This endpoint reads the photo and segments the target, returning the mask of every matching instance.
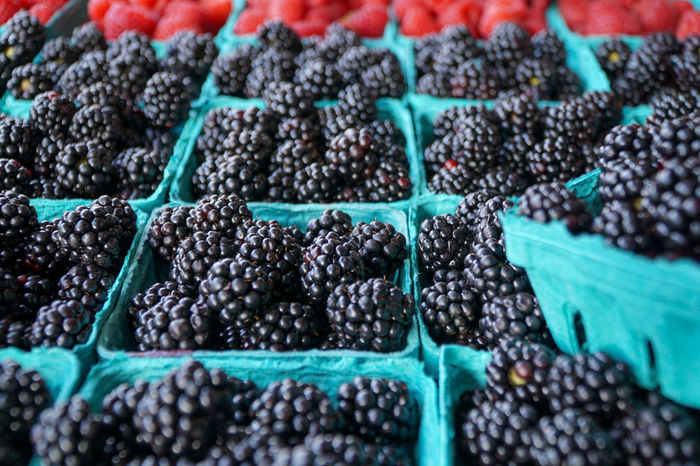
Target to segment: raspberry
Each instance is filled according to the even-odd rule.
[[[675,32],[678,39],[682,40],[692,35],[700,34],[700,11],[687,11],[682,15]]]
[[[160,20],[153,34],[153,39],[158,40],[166,40],[181,31],[189,30],[198,34],[203,32],[200,22],[196,18],[184,13],[175,12],[165,16]]]
[[[403,21],[404,17],[409,9],[423,6],[423,0],[394,0],[392,6],[395,13],[399,20]]]
[[[477,0],[461,0],[451,5],[441,12],[438,17],[439,27],[444,28],[448,26],[464,24],[469,28],[470,32],[475,33],[482,11],[482,6]]]
[[[413,7],[408,10],[405,15],[401,24],[401,31],[403,35],[419,37],[428,34],[439,32],[439,27],[434,17],[430,11],[423,7]]]
[[[280,20],[288,24],[304,19],[306,7],[304,0],[272,0],[269,5],[268,10],[268,19],[275,19]]]
[[[266,18],[266,13],[264,9],[247,8],[242,11],[234,27],[234,32],[237,34],[254,34],[258,27],[262,25]]]
[[[226,22],[230,13],[231,8],[231,4],[230,0],[202,0],[200,3],[204,16],[204,24],[206,32],[216,33]]]
[[[345,14],[347,10],[343,3],[335,2],[311,8],[308,12],[305,19],[309,21],[314,20],[318,20],[328,24],[340,19]]]
[[[484,37],[489,37],[499,24],[507,22],[519,23],[526,17],[527,11],[524,4],[503,0],[500,1],[492,1],[487,4],[480,19],[478,27],[479,33]]]
[[[588,20],[589,2],[580,0],[560,0],[558,3],[559,11],[571,29],[578,32],[581,32],[585,26]]]
[[[7,0],[0,3],[0,24],[4,24],[18,11],[23,7],[22,3],[18,0]]]
[[[308,37],[316,35],[324,36],[327,24],[327,23],[323,21],[317,20],[301,20],[303,21],[298,21],[291,24],[291,28],[301,37]]]
[[[676,26],[678,20],[678,16],[675,10],[667,0],[642,0],[635,5],[633,10],[647,32],[673,32]]]
[[[38,19],[41,24],[47,24],[54,14],[62,7],[64,2],[61,0],[45,0],[35,4],[29,11],[30,14]]]
[[[114,3],[109,9],[104,17],[104,35],[107,40],[116,40],[124,31],[136,31],[150,36],[156,26],[156,20],[152,12],[148,9],[135,5],[131,5],[120,3]]]
[[[386,7],[380,5],[368,4],[361,8],[347,14],[341,22],[344,26],[362,36],[375,38],[383,36],[385,26],[388,21],[388,15]]]
[[[596,13],[590,16],[585,28],[585,34],[592,34],[603,35],[610,34],[618,34],[637,35],[643,33],[643,28],[637,17],[632,14],[619,4],[612,0],[596,0],[589,7],[590,11],[594,11]]]

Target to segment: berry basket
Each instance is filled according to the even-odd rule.
[[[203,127],[207,112],[213,109],[225,107],[244,109],[253,106],[264,108],[263,99],[243,99],[225,96],[211,98],[206,105],[200,109],[198,114],[188,120],[182,132],[183,136],[177,145],[175,156],[180,163],[171,186],[169,196],[172,201],[179,202],[192,202],[196,200],[192,191],[192,178],[197,167],[197,160],[194,150],[198,137]],[[406,153],[409,163],[409,176],[413,186],[411,198],[389,203],[371,203],[372,206],[406,209],[419,197],[419,186],[423,184],[421,163],[416,150],[413,124],[410,113],[400,101],[392,99],[379,99],[376,104],[379,119],[389,119],[403,132],[406,142]],[[327,101],[316,105],[326,105]]]
[[[143,235],[135,253],[115,311],[110,317],[100,337],[98,344],[98,353],[102,359],[137,358],[152,359],[160,353],[151,352],[136,352],[134,339],[128,328],[126,312],[133,297],[157,281],[167,279],[167,267],[158,265],[147,239],[147,235]],[[342,209],[352,216],[353,222],[370,222],[374,220],[390,223],[409,240],[409,236],[406,215],[401,211],[383,207],[370,210],[344,205],[312,206],[308,205],[288,206],[260,203],[247,204],[256,218],[279,221],[283,225],[296,225],[303,229],[308,220],[319,217],[326,208]],[[408,333],[406,345],[402,350],[390,353],[344,350],[323,350],[315,349],[303,351],[277,352],[258,350],[228,350],[224,351],[198,350],[193,354],[225,358],[246,358],[263,360],[267,364],[279,360],[302,361],[381,359],[390,358],[417,358],[419,350],[419,336],[415,320]],[[411,293],[411,269],[408,257],[392,281],[405,293]],[[159,214],[157,210],[152,213],[151,221]],[[169,206],[181,205],[183,203],[174,203]]]
[[[526,269],[552,334],[558,346],[567,353],[604,350],[629,364],[640,384],[646,388],[659,387],[663,394],[680,403],[700,408],[700,358],[696,349],[700,333],[700,319],[697,315],[700,305],[700,266],[688,258],[671,261],[660,259],[654,260],[606,246],[602,237],[586,234],[573,237],[561,222],[541,224],[519,216],[512,209],[502,217],[509,259]],[[594,214],[600,210],[596,171],[572,181],[568,186],[578,197],[582,198]]]
[[[414,361],[399,361],[393,360],[360,362],[348,359],[320,363],[304,361],[271,360],[262,365],[258,362],[241,358],[219,357],[211,355],[194,357],[209,369],[219,368],[228,374],[243,379],[250,379],[260,387],[288,377],[301,381],[315,384],[333,400],[337,389],[343,383],[352,381],[355,376],[390,378],[404,381],[420,406],[420,423],[417,441],[413,450],[416,464],[435,466],[443,464],[435,453],[439,445],[439,440],[436,430],[438,424],[437,401],[437,390],[434,381],[424,375],[422,365]],[[89,375],[79,393],[90,403],[93,410],[98,410],[102,399],[107,393],[121,383],[132,383],[139,379],[149,381],[157,379],[181,365],[187,359],[183,358],[158,358],[150,359],[123,360],[104,362],[96,366]]]

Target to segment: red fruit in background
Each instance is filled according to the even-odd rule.
[[[558,0],[557,4],[561,15],[563,17],[570,29],[582,33],[588,20],[588,14],[590,2],[586,0]]]
[[[419,37],[428,34],[434,33],[439,31],[439,25],[431,12],[427,8],[421,7],[413,7],[407,11],[401,23],[401,33],[407,36]]]
[[[35,4],[30,8],[29,13],[37,18],[41,23],[41,24],[46,25],[54,15],[66,2],[62,0],[45,0]]]
[[[678,20],[678,16],[675,9],[665,0],[641,0],[635,7],[633,11],[643,26],[646,32],[670,32],[674,31]]]
[[[193,21],[203,24],[205,18],[203,10],[199,2],[192,0],[175,0],[177,1],[172,1],[166,5],[162,11],[162,16],[181,15],[191,16]]]
[[[133,30],[150,36],[156,26],[157,16],[149,10],[139,6],[122,3],[112,4],[104,17],[103,21],[105,38],[108,40],[116,40],[124,31]]]
[[[541,15],[534,13],[530,15],[523,21],[522,26],[532,35],[544,29],[547,27],[546,20],[543,14]]]
[[[307,19],[293,23],[289,26],[300,36],[303,37],[307,37],[315,35],[324,35],[327,27],[329,23],[317,20],[309,20]]]
[[[230,0],[202,0],[200,3],[204,16],[204,27],[209,32],[215,33],[227,22],[231,9],[231,4]]]
[[[18,0],[3,0],[0,4],[0,24],[3,24],[9,20],[16,12],[20,10],[23,6]]]
[[[425,6],[430,9],[436,14],[440,14],[442,12],[447,8],[455,1],[452,0],[424,0]]]
[[[685,11],[690,11],[694,10],[693,4],[689,1],[681,0],[673,1],[669,3],[674,9],[678,15],[679,19]]]
[[[475,0],[460,0],[444,10],[438,17],[438,24],[441,29],[448,26],[460,24],[465,24],[473,34],[477,34],[477,27],[482,11],[481,1]]]
[[[585,27],[585,34],[600,34],[604,35],[617,34],[637,35],[643,33],[643,27],[635,15],[631,13],[618,3],[612,0],[595,0],[590,7],[592,13]]]
[[[386,6],[372,4],[368,4],[358,9],[350,12],[340,21],[344,26],[362,36],[375,38],[383,35],[386,24],[388,21],[388,14]]]
[[[268,5],[269,7],[270,0],[249,0],[251,1],[246,1],[246,9],[249,8],[259,9],[261,8],[267,11]]]
[[[162,17],[156,27],[152,37],[155,40],[167,40],[175,34],[181,31],[189,30],[199,34],[204,32],[201,23],[194,18],[183,13],[176,12]]]
[[[505,0],[490,0],[485,6],[478,25],[479,34],[485,38],[489,37],[493,30],[500,24],[504,22],[514,22],[521,24],[528,14],[527,7],[524,1],[517,2]]]
[[[98,22],[102,21],[107,11],[110,7],[113,2],[109,0],[90,0],[87,5],[88,17],[92,20]]]
[[[308,21],[320,21],[329,24],[341,18],[347,11],[346,7],[340,2],[335,2],[313,7],[307,11],[305,18]]]
[[[136,5],[137,5],[151,9],[156,9],[159,5],[159,1],[157,0],[130,0],[129,3]]]
[[[272,0],[269,5],[268,10],[268,19],[277,19],[289,24],[304,19],[306,11],[306,6],[303,0]]]
[[[239,16],[234,27],[234,33],[239,34],[253,34],[261,24],[265,21],[266,13],[264,10],[249,8],[245,8]]]
[[[628,9],[634,9],[636,5],[641,1],[639,0],[616,0],[619,4]]]
[[[689,36],[697,34],[700,34],[700,11],[689,10],[684,13],[683,14],[680,19],[675,33],[679,39],[684,39]]]
[[[399,20],[403,20],[406,13],[410,8],[415,7],[424,7],[426,6],[423,0],[396,0],[392,3],[392,7],[396,15]]]

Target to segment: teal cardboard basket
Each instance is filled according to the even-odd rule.
[[[40,360],[47,354],[47,358],[54,354],[65,353],[75,360],[80,374],[85,375],[96,359],[96,349],[98,335],[107,320],[119,297],[119,293],[126,277],[129,263],[133,256],[137,245],[139,241],[148,217],[146,213],[138,208],[134,208],[137,215],[137,223],[138,229],[129,251],[118,274],[114,283],[108,293],[106,302],[102,305],[102,309],[96,314],[89,337],[85,342],[75,346],[70,350],[40,347],[33,349],[30,353],[24,352],[23,354],[33,356],[27,360]],[[31,200],[37,212],[39,221],[50,220],[59,217],[65,212],[81,205],[87,205],[90,201],[74,200],[59,201],[43,200]],[[9,354],[23,353],[14,348],[0,349],[0,359]]]
[[[427,373],[434,377],[438,377],[441,351],[449,348],[453,352],[462,354],[467,358],[480,358],[489,352],[476,350],[470,347],[454,344],[446,344],[438,345],[430,335],[420,312],[421,292],[424,286],[429,286],[429,279],[420,272],[420,261],[418,256],[417,241],[421,222],[426,219],[438,215],[453,214],[462,197],[442,194],[444,195],[425,195],[412,207],[409,213],[409,224],[411,235],[411,245],[410,252],[412,264],[414,294],[419,325],[422,359],[425,363]]]
[[[413,446],[415,463],[426,466],[444,466],[436,452],[439,447],[437,397],[436,383],[424,375],[422,365],[415,361],[386,359],[359,362],[351,359],[319,362],[278,360],[260,361],[238,358],[195,355],[194,359],[199,360],[209,369],[220,368],[230,375],[243,379],[250,379],[259,387],[264,387],[273,382],[289,377],[301,381],[315,384],[328,395],[334,406],[338,387],[343,383],[352,381],[355,376],[398,379],[407,383],[410,392],[418,401],[420,408],[420,423],[417,442]],[[93,410],[98,411],[102,398],[120,383],[132,383],[139,379],[149,381],[156,380],[183,363],[186,358],[154,358],[103,362],[93,368],[79,394],[89,402]]]
[[[491,358],[491,354],[487,352],[472,354],[466,353],[453,346],[443,348],[440,358],[439,377],[439,424],[441,448],[440,453],[443,464],[450,465],[457,464],[457,458],[462,464],[466,463],[463,458],[459,458],[458,454],[455,448],[455,411],[462,393],[485,387],[486,383],[486,367]]]
[[[221,96],[210,99],[194,118],[190,118],[183,130],[184,140],[176,148],[179,166],[170,190],[170,200],[177,202],[192,202],[197,201],[192,191],[192,178],[198,165],[197,157],[194,151],[197,139],[203,127],[206,115],[211,109],[228,107],[243,109],[253,106],[264,108],[263,99],[245,99],[226,96]],[[400,101],[392,99],[379,99],[376,104],[379,119],[388,119],[394,122],[403,133],[406,141],[405,149],[409,162],[409,176],[413,184],[413,193],[409,199],[387,203],[371,203],[372,208],[377,207],[389,207],[407,209],[411,202],[417,199],[419,194],[419,185],[424,184],[421,173],[422,166],[416,150],[414,130],[410,112]],[[333,101],[322,101],[318,105],[329,105]],[[274,204],[278,205],[296,205],[294,204]]]
[[[167,279],[168,267],[156,260],[147,240],[147,234],[143,234],[132,261],[118,302],[105,327],[98,342],[98,353],[102,359],[117,359],[121,357],[141,357],[149,359],[156,357],[154,352],[137,352],[133,336],[128,328],[126,312],[133,297],[155,282]],[[318,218],[326,208],[341,209],[351,215],[354,223],[377,220],[391,224],[409,240],[409,232],[405,213],[396,209],[382,208],[365,209],[361,206],[339,205],[320,206],[312,205],[283,206],[262,203],[248,203],[249,207],[256,218],[279,221],[283,225],[298,225],[303,231],[309,219]],[[417,358],[419,351],[419,336],[415,321],[409,332],[406,345],[402,350],[390,353],[379,353],[367,351],[335,350],[314,350],[289,352],[276,352],[260,350],[233,350],[221,351],[205,350],[195,351],[194,355],[219,355],[232,358],[246,357],[265,361],[288,360],[322,361],[329,359],[367,359],[376,360],[390,358]],[[393,281],[406,293],[412,292],[410,259],[407,257]],[[151,214],[151,222],[158,214],[157,210]]]
[[[648,389],[658,387],[664,395],[682,404],[700,408],[700,353],[696,350],[700,337],[700,264],[689,259],[674,260],[652,259],[607,246],[601,236],[586,234],[572,236],[561,222],[542,224],[517,215],[514,208],[502,217],[505,234],[507,254],[510,260],[526,269],[555,342],[564,351],[571,354],[581,351],[606,351],[630,365],[640,385]],[[598,170],[569,183],[569,188],[584,200],[595,215],[601,208],[597,187]]]

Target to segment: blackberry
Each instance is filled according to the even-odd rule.
[[[516,67],[514,73],[514,79],[520,91],[536,100],[542,100],[551,99],[554,93],[554,78],[555,70],[551,64],[534,58],[525,58]]]
[[[555,94],[558,99],[563,101],[572,99],[579,95],[581,91],[581,81],[578,75],[568,67],[564,66],[560,66],[556,70],[555,74],[556,88]]]
[[[25,120],[7,117],[9,118],[0,119],[0,157],[5,158],[14,159],[28,167],[32,166],[35,155],[38,135],[35,128],[31,122]]]
[[[533,99],[523,94],[516,94],[497,99],[494,105],[493,112],[498,121],[502,131],[509,135],[514,135],[524,133],[534,133],[536,128],[538,128],[543,115]]]
[[[304,236],[304,245],[310,245],[318,238],[326,236],[330,233],[334,233],[342,239],[348,239],[353,231],[352,219],[350,215],[341,210],[327,209],[322,212],[320,217],[309,220],[306,226],[306,233]]]
[[[48,276],[55,277],[65,270],[65,266],[67,259],[65,252],[60,249],[57,243],[53,241],[52,236],[53,232],[58,228],[57,221],[47,222],[49,221],[40,222],[38,227],[29,237],[25,251],[24,264],[27,269],[40,274]]]
[[[377,146],[370,132],[364,128],[350,128],[332,140],[325,155],[325,159],[333,169],[337,170],[340,176],[351,181],[355,181],[369,178],[369,172],[375,165],[378,157],[377,150]]]
[[[213,264],[221,259],[234,257],[235,251],[232,242],[217,231],[206,232],[198,231],[179,243],[171,262],[170,278],[179,284],[185,286],[196,287],[206,276]]]
[[[40,63],[44,64],[49,62],[53,62],[60,65],[70,65],[79,59],[81,54],[71,43],[68,37],[57,37],[47,41],[43,46],[40,52]]]
[[[603,136],[612,128],[619,123],[622,115],[622,104],[618,98],[613,93],[602,91],[589,91],[574,100],[586,107],[591,114],[594,122],[594,129],[591,135],[594,140],[598,140],[602,136]]]
[[[700,82],[700,78],[698,74],[700,70],[700,60],[696,51],[694,52],[691,47],[686,46],[683,52],[670,57],[671,71],[671,78],[678,89],[684,92],[692,92],[697,89]],[[692,42],[692,35],[688,39],[688,45]]]
[[[528,217],[540,223],[547,223],[553,220],[562,220],[569,231],[575,234],[579,233],[587,229],[591,222],[591,215],[583,201],[579,199],[560,182],[536,184],[527,189],[519,200],[517,213]]]
[[[600,234],[605,237],[606,244],[625,250],[636,252],[647,252],[656,246],[653,238],[651,229],[646,220],[631,203],[614,200],[604,205],[598,216],[594,218],[591,228],[592,232]]]
[[[108,215],[107,219],[114,232],[119,242],[120,248],[124,251],[129,249],[137,230],[137,216],[129,203],[121,199],[107,196],[100,196],[98,199],[92,202],[91,207],[105,209]]]
[[[337,137],[341,135],[344,131],[351,129],[355,130],[364,126],[359,117],[351,113],[342,113],[345,111],[338,105],[328,106],[318,109],[318,122],[321,126],[321,130],[325,144],[328,145]]]
[[[0,319],[0,347],[14,347],[26,350],[30,349],[29,333],[34,319],[27,321],[13,317],[5,317]],[[4,451],[3,453],[3,458],[6,458]],[[2,445],[0,445],[0,450],[2,450]]]
[[[456,73],[449,78],[450,93],[451,97],[478,100],[489,100],[497,97],[501,86],[498,75],[491,70],[486,63],[475,60],[468,60],[460,65],[456,70]]]
[[[604,203],[615,200],[627,202],[634,202],[640,198],[642,189],[647,182],[658,170],[657,165],[647,159],[625,158],[621,158],[602,165],[598,181],[600,198]]]
[[[82,89],[95,83],[107,79],[107,70],[106,72],[107,59],[104,51],[94,51],[82,55],[80,59],[68,67],[56,84],[57,89],[63,96],[71,99],[75,99]]]
[[[353,227],[350,236],[359,245],[359,252],[365,266],[368,277],[391,278],[401,265],[408,255],[405,236],[395,230],[393,225],[380,222],[375,220],[370,223],[361,222]]]
[[[575,100],[562,103],[555,107],[548,107],[544,114],[544,137],[553,139],[559,137],[563,137],[573,141],[585,141],[591,139],[595,131],[595,115],[585,106],[580,104]]]
[[[117,386],[104,397],[101,404],[102,410],[102,418],[104,449],[101,453],[107,457],[107,464],[123,464],[141,450],[141,445],[137,445],[137,435],[132,419],[137,405],[149,387],[148,383],[142,380],[137,380],[132,387],[129,383],[123,383]]]
[[[58,199],[62,199],[70,197],[70,193],[60,186],[56,180],[43,178],[34,178],[30,180],[28,188],[28,195],[33,198]]]
[[[0,192],[0,238],[4,245],[18,245],[21,243],[38,228],[38,223],[37,214],[35,208],[29,204],[29,198],[24,195],[11,191]]]
[[[304,86],[295,84],[288,82],[277,82],[273,81],[267,85],[262,94],[263,99],[267,106],[274,112],[287,118],[301,118],[306,117],[316,110],[314,103],[314,94]]]
[[[342,77],[345,83],[349,84],[360,83],[367,85],[362,78],[362,74],[373,66],[381,63],[385,53],[391,53],[384,49],[371,49],[363,45],[357,45],[347,49],[337,60],[336,66]]]
[[[344,464],[349,465],[372,464],[376,461],[371,455],[367,445],[360,437],[339,433],[325,433],[327,434],[310,435],[306,436],[303,443],[281,452],[279,456],[279,461],[290,461],[286,464]]]
[[[339,22],[335,22],[328,26],[324,39],[319,43],[315,47],[319,54],[330,61],[337,61],[340,56],[352,47],[361,45],[361,37],[353,31],[348,29]]]
[[[429,276],[431,276],[441,269],[454,270],[460,269],[465,258],[469,252],[470,233],[467,225],[453,215],[448,214],[437,216],[425,220],[421,223],[418,238],[418,251],[421,264],[421,270]]]
[[[148,241],[151,248],[164,260],[170,262],[174,256],[177,249],[181,242],[192,235],[192,231],[188,221],[192,207],[186,206],[170,207],[166,206],[161,208],[157,216],[151,223],[148,232]]]
[[[281,147],[288,143],[292,143],[303,144],[314,148],[315,144],[319,138],[318,128],[316,122],[311,118],[286,118],[281,120],[277,128],[276,137],[278,141],[283,142]]]
[[[224,156],[216,159],[212,158],[205,160],[203,164],[198,167],[193,178],[194,190],[195,195],[209,194],[214,195],[236,195],[245,200],[253,201],[261,199],[267,187],[267,180],[262,172],[262,167],[256,161],[248,160],[241,156]]]
[[[531,41],[533,49],[532,53],[534,58],[542,61],[546,63],[551,63],[555,65],[561,65],[565,64],[567,52],[563,41],[559,39],[555,31],[551,29],[545,29],[538,32],[532,36]]]
[[[477,106],[451,107],[442,111],[436,115],[433,121],[433,131],[435,135],[440,138],[457,131],[461,123],[466,117],[473,116],[483,116],[484,118],[491,119],[491,115],[484,105],[475,105]]]
[[[275,48],[269,48],[258,53],[252,62],[251,66],[252,70],[247,76],[245,89],[246,97],[261,97],[264,90],[268,87],[271,82],[279,82],[292,81],[296,67],[294,63],[294,54],[285,50],[279,50]]]
[[[538,465],[580,464],[599,465],[614,464],[617,456],[613,441],[606,431],[597,425],[593,419],[573,409],[566,409],[551,416],[544,416],[539,421],[537,427],[532,434],[530,452],[533,459]]]
[[[365,180],[365,186],[369,194],[369,201],[374,202],[393,202],[406,199],[410,197],[413,186],[409,176],[409,171],[402,164],[394,162],[380,162],[371,178]]]
[[[342,78],[333,64],[329,63],[320,58],[306,61],[302,66],[296,70],[294,80],[297,83],[306,91],[313,96],[315,100],[336,98],[342,86]]]
[[[495,66],[502,68],[506,68],[516,66],[524,58],[532,53],[532,46],[528,32],[515,23],[506,22],[498,25],[493,31],[484,45],[486,59]]]
[[[271,138],[264,132],[253,129],[253,130],[244,129],[239,132],[231,132],[224,141],[223,145],[223,149],[227,151],[227,155],[241,156],[244,161],[249,162],[256,162],[263,165],[268,165],[274,145]]]
[[[631,105],[637,105],[646,102],[649,97],[664,86],[669,76],[669,71],[668,60],[662,59],[649,47],[643,45],[632,53],[625,65],[625,68],[622,74],[612,85],[613,91],[622,96],[626,104]]]
[[[466,344],[466,340],[469,330],[476,327],[479,317],[479,301],[473,289],[464,281],[451,281],[449,282],[436,282],[421,291],[420,310],[431,337],[438,343],[451,343]]]
[[[661,159],[669,159],[673,158],[682,159],[691,159],[700,157],[700,114],[687,117],[682,117],[677,119],[666,121],[653,133],[653,137],[651,149],[654,156]]]
[[[102,107],[111,107],[118,113],[128,105],[120,94],[120,90],[114,85],[110,83],[101,81],[90,85],[82,89],[76,98],[77,106],[84,107],[95,105]]]
[[[194,232],[198,231],[207,232],[214,231],[219,232],[229,238],[233,238],[237,227],[245,221],[252,218],[252,213],[248,209],[245,201],[234,195],[209,195],[197,203],[191,212],[192,226]]]
[[[149,78],[143,91],[139,98],[144,103],[143,112],[149,122],[155,126],[165,128],[171,128],[181,121],[186,115],[192,95],[189,88],[190,84],[188,78],[183,79],[180,75],[168,72],[159,72],[154,74]]]
[[[70,268],[60,278],[58,282],[58,289],[57,294],[58,298],[69,300],[77,300],[84,306],[87,311],[96,312],[103,303],[107,300],[109,291],[115,280],[115,276],[103,269],[91,264],[86,265],[78,265]]]
[[[700,216],[697,211],[697,205],[700,198],[700,158],[695,157],[684,160],[674,159],[665,162],[664,168],[660,171],[642,188],[640,210],[644,215],[648,217],[654,234],[666,251],[682,255],[687,255],[696,258],[700,257]]]
[[[315,239],[311,245],[306,248],[299,270],[302,290],[310,301],[315,304],[325,303],[326,299],[338,286],[350,284],[365,277],[365,267],[355,243],[347,243],[335,234],[328,234]]]
[[[75,106],[71,100],[63,97],[55,91],[49,91],[38,95],[33,101],[30,111],[30,120],[34,125],[38,129],[47,135],[60,134],[64,134],[67,132],[75,111]]]
[[[34,317],[37,309],[44,305],[49,304],[55,295],[56,289],[56,282],[52,279],[43,277],[39,275],[32,275],[24,274],[17,277],[17,281],[20,286],[18,293],[17,308],[14,313],[21,318],[29,320]]]
[[[668,120],[673,120],[690,114],[694,112],[698,106],[698,102],[695,96],[685,94],[673,89],[663,89],[652,96],[650,103],[653,109],[653,113],[647,117],[647,123],[651,126],[660,126]]]
[[[327,395],[314,384],[298,382],[289,378],[280,381],[271,383],[250,406],[250,411],[253,415],[251,426],[253,433],[262,433],[266,431],[282,440],[292,443],[300,442],[307,434],[312,435],[335,431],[340,425],[340,417]]]
[[[69,129],[70,134],[75,140],[79,141],[92,140],[104,142],[113,141],[119,137],[123,126],[123,122],[118,110],[113,107],[103,107],[95,104],[81,107],[74,115]]]
[[[490,401],[515,399],[524,402],[537,404],[546,401],[547,377],[554,360],[554,355],[547,347],[534,343],[527,343],[521,340],[515,339],[511,340],[503,340],[492,352],[492,360],[487,364],[486,371],[487,380],[486,393]]]
[[[263,308],[261,319],[255,321],[242,345],[244,349],[256,349],[278,351],[290,351],[311,349],[318,346],[321,340],[321,335],[323,328],[316,311],[310,306],[292,302],[282,302]]]
[[[175,296],[179,298],[192,297],[195,290],[186,286],[180,285],[173,281],[165,281],[163,282],[157,282],[149,286],[145,291],[138,293],[133,297],[127,310],[127,316],[132,330],[136,328],[137,320],[144,314],[157,304],[164,298]]]
[[[195,77],[195,79],[201,79],[206,75],[219,53],[218,49],[211,34],[207,33],[203,34],[198,34],[193,31],[181,31],[172,36],[168,41],[167,46],[167,55],[164,61],[161,65],[162,70],[172,71],[177,73]]]
[[[266,200],[273,202],[293,203],[297,201],[297,194],[294,189],[294,175],[285,173],[284,168],[275,168],[267,178],[267,182],[268,190]]]
[[[374,49],[380,51],[383,57],[379,63],[369,67],[361,73],[360,81],[379,96],[395,98],[400,98],[406,90],[405,78],[398,58],[391,52],[387,49]]]
[[[480,220],[479,213],[481,209],[485,206],[488,201],[495,197],[495,193],[484,190],[479,190],[469,193],[460,201],[455,210],[455,216],[463,222],[473,231]]]
[[[139,147],[132,147],[123,151],[115,158],[113,163],[118,170],[118,177],[117,186],[119,197],[126,199],[131,199],[146,198],[155,192],[163,178],[163,173],[168,160],[162,153]]]
[[[604,138],[602,144],[596,148],[596,152],[601,165],[617,159],[625,158],[642,159],[651,159],[654,157],[651,150],[652,140],[653,136],[649,129],[643,126],[636,124],[620,126],[613,127]]]
[[[30,15],[27,9],[16,13],[5,23],[5,27],[0,37],[0,47],[2,47],[3,55],[14,63],[28,62],[32,60],[36,54],[41,48],[46,38],[46,31],[44,27],[34,16]]]
[[[540,183],[556,181],[567,181],[576,177],[583,173],[585,160],[580,153],[572,145],[571,140],[565,137],[560,136],[552,138],[546,138],[541,142],[535,144],[531,150],[526,155],[529,169],[535,180]]]
[[[347,86],[338,92],[338,107],[341,114],[345,115],[349,114],[355,116],[361,121],[370,123],[374,122],[376,114],[375,102],[378,96],[374,90],[360,83],[354,83]]]
[[[389,149],[391,149],[396,146],[401,146],[402,150],[406,142],[405,136],[400,128],[391,120],[375,120],[370,122],[368,127],[372,132],[374,138],[380,141]]]
[[[324,165],[318,162],[315,162],[294,174],[293,188],[298,197],[298,201],[303,203],[307,202],[326,203],[331,201],[337,191],[339,181],[336,171],[328,165]]]
[[[614,81],[624,70],[626,64],[632,52],[629,46],[623,41],[619,39],[613,39],[601,43],[595,50],[596,57],[603,70],[611,81]]]
[[[460,426],[456,426],[458,438],[465,444],[471,456],[481,464],[528,464],[533,462],[529,452],[530,434],[536,425],[540,415],[536,407],[530,402],[511,399],[502,399],[494,401],[485,400],[470,410],[467,414],[466,419]]]
[[[91,324],[94,318],[94,313],[86,309],[78,300],[57,299],[39,309],[32,327],[29,338],[32,346],[54,346],[64,348],[71,348],[78,344],[84,343],[88,339],[91,329]]]
[[[421,94],[425,94],[440,98],[447,98],[452,96],[451,90],[452,88],[451,77],[446,75],[432,72],[423,75],[416,81],[416,93]],[[459,83],[457,82],[454,87],[459,87]],[[455,92],[459,95],[459,91]]]
[[[281,49],[297,54],[301,51],[302,46],[301,41],[296,32],[281,21],[278,20],[274,21],[267,21],[258,28],[256,35],[263,47]]]
[[[94,22],[88,22],[74,29],[71,36],[71,41],[75,49],[81,54],[97,50],[103,50],[107,48],[107,43],[102,33]]]
[[[442,44],[442,36],[439,34],[429,34],[415,40],[413,47],[414,51],[416,68],[419,75],[429,73],[433,68],[434,64],[434,60],[437,55],[439,48]]]
[[[446,27],[440,34],[440,39],[441,47],[437,50],[432,67],[435,71],[441,74],[454,75],[457,69],[462,63],[479,55],[480,52],[476,41],[467,27],[463,25]]]
[[[247,76],[252,70],[252,62],[258,50],[251,44],[241,44],[230,53],[219,55],[212,64],[211,71],[215,84],[221,94],[234,96],[243,97],[244,93]]]
[[[287,140],[275,150],[271,157],[271,163],[276,167],[282,169],[285,174],[293,176],[296,172],[313,163],[321,160],[321,156],[316,147],[312,144],[293,139]]]
[[[104,193],[113,180],[114,170],[112,163],[114,157],[112,152],[103,142],[96,140],[86,140],[66,145],[57,155],[55,171],[62,187],[80,196],[93,197]]]
[[[150,48],[141,47],[132,52],[128,51],[124,51],[109,60],[107,67],[107,78],[104,80],[115,87],[124,98],[131,102],[143,91],[149,78],[159,69],[154,54]]]
[[[498,296],[484,303],[482,310],[482,317],[479,322],[479,328],[491,347],[496,347],[501,341],[516,338],[523,340],[529,343],[550,343],[551,339],[537,299],[533,294],[522,292],[502,297]]]
[[[346,417],[351,424],[351,429],[367,440],[385,444],[387,440],[395,442],[410,442],[416,438],[419,421],[419,405],[405,382],[395,379],[355,377],[351,383],[344,383],[338,388],[337,395],[339,411]]]
[[[498,127],[490,122],[481,115],[466,116],[458,125],[455,152],[452,157],[456,162],[472,170],[476,173],[482,173],[493,165],[497,156],[497,148],[501,144],[501,140]]]
[[[37,64],[31,63],[17,67],[13,70],[10,78],[7,83],[6,87],[16,99],[32,99],[39,94],[50,90],[53,86],[52,80],[45,70],[43,66]]]
[[[502,229],[498,215],[499,212],[504,212],[515,205],[511,200],[501,195],[488,195],[489,191],[483,190],[474,192],[487,194],[488,198],[484,200],[479,200],[480,195],[476,193],[476,199],[471,198],[467,201],[467,197],[461,202],[456,211],[456,215],[460,216],[464,219],[469,220],[468,226],[475,235],[475,242],[480,241],[479,237],[484,235],[486,230],[492,230],[496,239],[502,238]],[[477,201],[471,214],[462,212],[470,205],[470,203]]]
[[[139,351],[162,350],[192,350],[206,347],[206,345],[213,333],[214,319],[210,309],[202,302],[197,302],[193,299],[170,294],[160,299],[158,303],[143,312],[137,312],[135,316],[135,338]]]
[[[472,244],[472,252],[464,258],[464,274],[470,284],[478,293],[482,302],[493,299],[499,296],[503,297],[520,292],[527,292],[531,290],[529,280],[524,269],[511,263],[506,257],[504,246],[495,239],[487,239],[485,242]]]
[[[29,181],[31,176],[31,172],[14,159],[8,159],[0,158],[0,191],[9,191],[11,190],[18,193],[25,193],[27,190]]]

